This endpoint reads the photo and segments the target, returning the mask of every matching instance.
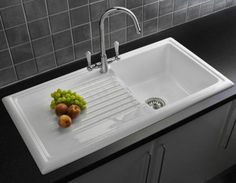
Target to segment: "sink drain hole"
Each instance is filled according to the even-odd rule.
[[[160,98],[153,97],[148,99],[145,101],[150,107],[151,107],[155,110],[159,109],[160,108],[165,106],[167,104]]]

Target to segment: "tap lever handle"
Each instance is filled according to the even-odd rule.
[[[88,67],[91,67],[91,52],[89,51],[87,51],[85,55],[86,55],[87,63],[88,63]]]
[[[114,43],[115,54],[116,56],[114,57],[118,58],[119,56],[119,43],[120,42],[116,41]]]

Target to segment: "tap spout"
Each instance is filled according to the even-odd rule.
[[[136,16],[135,16],[133,12],[126,8],[117,6],[112,8],[111,8],[106,11],[102,16],[99,23],[100,31],[100,40],[101,58],[101,62],[102,64],[100,73],[106,73],[108,70],[107,58],[105,44],[105,38],[104,23],[106,18],[112,13],[116,12],[120,12],[128,14],[132,19],[134,23],[136,30],[137,34],[139,34],[141,33],[141,29],[138,21]]]

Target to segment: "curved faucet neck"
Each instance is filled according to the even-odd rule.
[[[105,44],[105,37],[104,24],[105,20],[111,13],[116,12],[120,12],[128,14],[132,19],[134,22],[136,29],[137,33],[139,34],[141,33],[141,29],[140,27],[137,19],[133,12],[128,9],[123,7],[117,7],[119,6],[115,7],[114,7],[107,10],[102,16],[99,23],[100,31],[100,41],[101,57],[101,61],[102,65],[101,72],[103,73],[107,72],[108,68],[107,64],[107,60]]]

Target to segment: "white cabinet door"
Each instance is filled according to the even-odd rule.
[[[203,183],[208,176],[212,173],[210,169],[212,165],[211,162],[213,157],[217,150],[221,133],[221,130],[224,126],[228,113],[230,109],[230,102],[204,115],[199,117],[188,123],[182,126],[163,136],[157,140],[160,144],[164,144],[166,149],[165,157],[164,158],[163,167],[159,183]]]
[[[150,177],[153,168],[157,173],[159,173],[158,168],[160,167],[161,159],[163,155],[163,151],[161,149],[162,146],[157,145],[152,142],[144,145],[130,152],[95,169],[69,182],[72,183],[145,183],[149,182],[155,178],[158,178],[158,174],[156,174]],[[160,155],[157,154],[160,153]]]

